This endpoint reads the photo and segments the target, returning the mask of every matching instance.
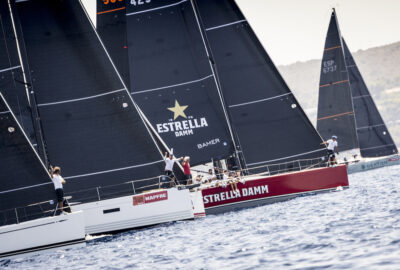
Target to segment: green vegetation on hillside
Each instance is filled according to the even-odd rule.
[[[400,147],[400,50],[400,42],[392,44],[358,51],[352,53],[356,62],[381,114],[385,121],[398,147]],[[284,78],[307,113],[311,121],[315,124],[317,111],[318,93],[321,60],[310,60],[305,62],[297,62],[293,64],[284,66],[278,66],[278,68]]]

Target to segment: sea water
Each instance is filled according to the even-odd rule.
[[[1,269],[179,269],[341,269],[400,269],[400,165],[349,175],[350,189],[312,196],[301,197],[285,202],[218,215],[213,215],[192,221],[181,221],[115,235],[93,238],[83,247],[3,261],[0,264]]]

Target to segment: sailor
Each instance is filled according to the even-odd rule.
[[[209,169],[208,171],[208,175],[207,175],[205,180],[206,184],[207,182],[211,183],[213,181],[217,179],[216,175],[214,174],[213,169]]]
[[[184,180],[184,185],[191,184],[192,182],[191,178],[192,179],[190,167],[190,158],[191,157],[187,156],[183,159],[182,165],[184,170],[185,179]]]
[[[337,164],[335,156],[335,152],[339,155],[338,148],[337,136],[333,135],[330,139],[322,143],[327,145],[328,153],[328,165],[332,166],[335,164]]]
[[[52,181],[54,185],[58,203],[59,204],[59,208],[61,211],[61,212],[65,213],[63,203],[64,199],[63,184],[66,184],[66,182],[62,177],[60,174],[61,174],[61,170],[60,167],[57,166],[52,169],[52,175],[51,173],[52,179]]]
[[[165,175],[169,177],[170,180],[174,180],[175,177],[173,173],[173,167],[175,162],[183,159],[183,157],[176,159],[174,158],[172,152],[168,157],[168,153],[166,151],[165,154],[164,158],[165,162]]]

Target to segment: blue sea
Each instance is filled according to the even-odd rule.
[[[0,269],[164,269],[346,269],[400,269],[400,166],[394,166],[357,174],[349,175],[350,188],[342,191],[303,197],[288,201],[240,211],[211,216],[197,220],[176,222],[110,236],[105,236],[88,241],[84,247],[58,251],[0,262]]]

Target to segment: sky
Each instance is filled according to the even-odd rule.
[[[275,64],[280,65],[321,58],[332,7],[336,8],[338,18],[341,31],[351,51],[363,50],[400,41],[400,0],[235,0]],[[96,16],[96,0],[82,0],[92,18]]]

